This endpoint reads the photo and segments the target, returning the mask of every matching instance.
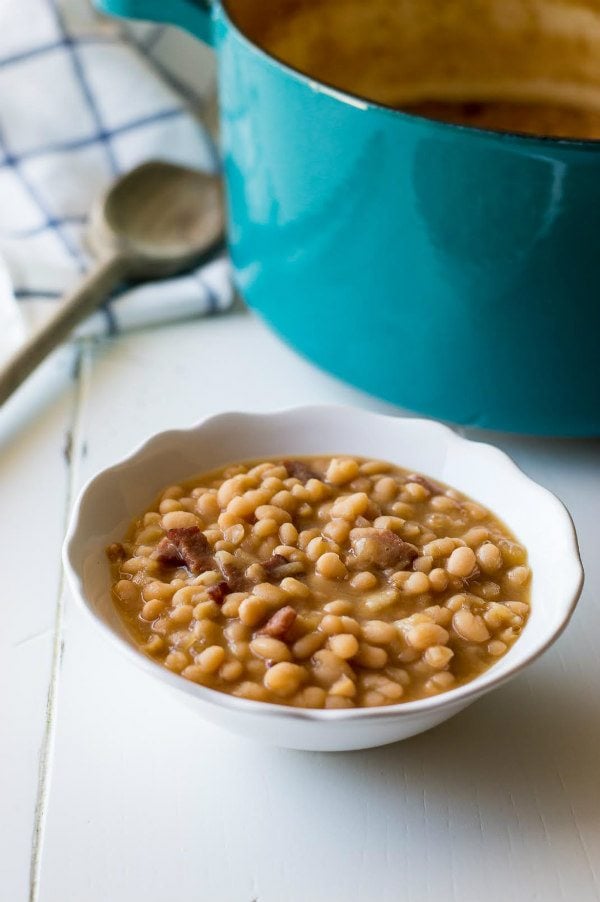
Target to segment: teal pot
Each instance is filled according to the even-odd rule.
[[[229,207],[229,241],[237,285],[242,295],[292,346],[325,369],[371,393],[408,408],[462,424],[530,433],[600,435],[600,368],[598,348],[600,329],[600,143],[540,138],[490,132],[427,120],[371,103],[314,81],[266,54],[240,31],[222,3],[204,4],[196,0],[100,0],[105,11],[131,17],[168,20],[214,45],[218,58],[223,156]]]

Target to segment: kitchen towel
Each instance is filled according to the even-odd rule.
[[[88,0],[6,0],[0,7],[0,271],[3,263],[9,278],[0,279],[0,330],[6,340],[18,318],[25,330],[43,319],[66,290],[72,288],[90,263],[85,250],[85,225],[92,201],[121,173],[148,159],[166,159],[209,171],[218,169],[218,158],[212,139],[200,117],[211,97],[213,67],[210,53],[185,34],[158,24],[132,24],[98,15]],[[109,301],[78,330],[77,334],[104,334],[224,310],[234,301],[229,264],[224,255],[196,270],[178,278],[129,287]]]

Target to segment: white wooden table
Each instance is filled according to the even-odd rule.
[[[294,355],[249,314],[239,310],[229,316],[61,350],[0,414],[0,543],[1,551],[0,686],[0,897],[5,902],[329,902],[468,902],[516,900],[592,902],[600,893],[600,443],[491,436],[532,475],[562,497],[575,516],[588,580],[577,614],[560,643],[526,673],[434,731],[388,748],[352,754],[315,754],[262,748],[203,723],[115,653],[73,604],[62,580],[59,552],[71,501],[83,481],[158,429],[187,424],[223,409],[266,409],[311,402],[341,402],[386,408],[323,374]]]

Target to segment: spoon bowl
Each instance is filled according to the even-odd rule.
[[[12,357],[0,372],[0,405],[4,402],[49,353],[87,316],[95,310],[121,282],[131,279],[142,280],[168,277],[189,269],[217,251],[224,242],[225,216],[220,177],[162,161],[150,161],[120,177],[98,201],[91,210],[88,245],[97,262],[75,291],[63,299],[56,312]]]
[[[183,270],[214,250],[223,242],[225,219],[221,179],[216,176],[162,161],[150,161],[136,168],[119,179],[95,205],[91,215],[88,244],[96,257],[105,257],[116,253],[126,258],[131,275],[139,278],[165,276]]]

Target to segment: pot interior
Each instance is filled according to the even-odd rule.
[[[378,103],[435,118],[493,129],[580,138],[600,138],[600,0],[450,0],[442,4],[437,0],[260,0],[227,0],[226,6],[235,24],[254,42],[274,56],[319,81]]]

